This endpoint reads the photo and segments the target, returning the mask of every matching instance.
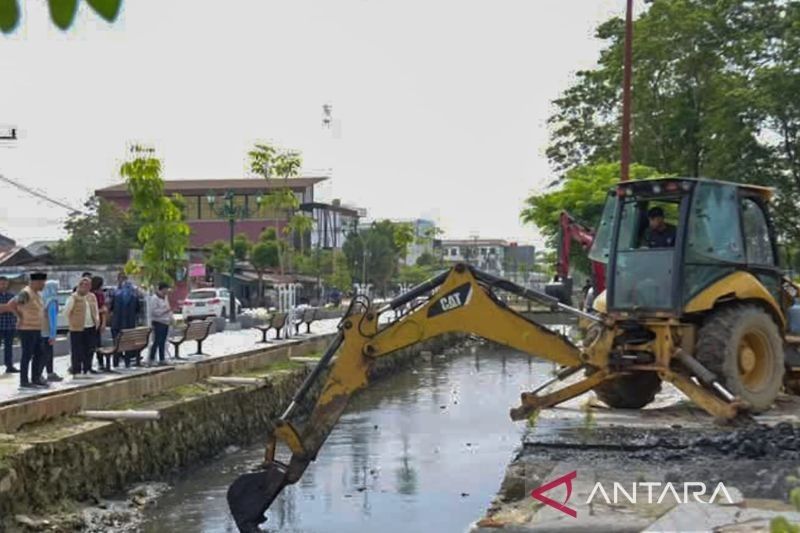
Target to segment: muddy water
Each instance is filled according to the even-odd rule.
[[[383,380],[357,396],[329,438],[317,461],[310,466],[301,482],[285,490],[272,506],[265,530],[288,532],[464,532],[483,512],[498,488],[509,460],[520,442],[523,425],[510,422],[507,409],[518,401],[519,392],[547,378],[553,367],[516,353],[478,348],[466,353],[420,363],[412,369]],[[223,532],[236,531],[227,511],[225,492],[231,480],[257,462],[264,452],[260,446],[231,453],[186,475],[146,514],[144,531]]]

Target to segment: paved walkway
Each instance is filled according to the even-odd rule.
[[[72,389],[155,371],[155,368],[134,368],[126,369],[120,365],[116,373],[74,377],[67,373],[70,363],[69,355],[54,358],[54,371],[64,378],[63,382],[52,383],[50,389],[19,389],[19,374],[0,374],[0,404],[10,401],[17,401],[24,398],[32,398],[55,391]],[[225,331],[210,335],[203,344],[204,356],[190,356],[196,349],[196,344],[193,340],[186,343],[181,347],[181,357],[188,357],[188,360],[176,360],[172,357],[174,348],[167,343],[167,364],[178,365],[197,360],[201,358],[208,359],[249,351],[265,345],[260,343],[263,334],[254,328],[237,331]],[[301,334],[290,339],[301,339],[316,335],[333,333],[340,319],[327,319],[312,323],[311,335]],[[274,341],[275,334],[273,330],[269,332],[268,339],[273,339],[273,344],[278,344],[287,340]],[[147,350],[143,354],[143,360],[147,360]]]

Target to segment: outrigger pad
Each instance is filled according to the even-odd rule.
[[[258,525],[266,521],[265,512],[286,484],[286,466],[274,462],[269,464],[261,471],[240,475],[227,490],[227,499],[229,507],[237,526],[242,533],[251,533],[260,531]]]

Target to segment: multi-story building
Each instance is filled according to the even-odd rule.
[[[502,239],[486,239],[474,238],[472,239],[442,239],[441,244],[442,259],[448,263],[467,262],[484,271],[503,276],[505,253],[508,242]]]
[[[501,239],[487,239],[473,238],[456,240],[452,239],[445,239],[441,241],[441,249],[442,259],[447,263],[466,262],[474,265],[479,269],[511,280],[521,285],[529,285],[535,262],[535,247],[530,245],[521,245]]]
[[[521,245],[516,242],[511,242],[505,251],[504,264],[504,277],[520,285],[528,287],[532,287],[535,281],[534,268],[536,261],[536,248],[532,245]]]
[[[179,194],[184,198],[186,205],[185,213],[187,222],[191,229],[191,247],[200,248],[218,240],[229,240],[229,222],[218,215],[207,200],[211,194],[216,198],[217,208],[222,203],[224,195],[229,191],[233,193],[235,205],[246,208],[249,214],[245,219],[237,221],[235,231],[246,234],[251,240],[257,240],[263,230],[274,227],[280,232],[288,222],[291,213],[257,206],[257,199],[277,190],[289,187],[296,196],[301,205],[315,204],[314,186],[329,178],[325,177],[301,177],[286,179],[274,179],[266,180],[262,178],[190,180],[169,180],[164,182],[164,191],[166,195]],[[97,190],[95,194],[99,197],[110,201],[124,209],[130,208],[131,197],[124,183]]]
[[[334,199],[330,204],[319,202],[308,202],[301,204],[300,210],[309,214],[315,222],[307,243],[309,249],[341,249],[348,235],[352,232],[357,230],[359,217],[364,216],[366,211],[343,205],[338,199]]]

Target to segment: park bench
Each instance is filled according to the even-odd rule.
[[[318,319],[318,308],[310,307],[303,310],[302,314],[297,317],[294,322],[295,330],[296,334],[300,334],[299,330],[301,325],[304,324],[306,325],[306,333],[311,333],[310,328],[312,322]]]
[[[213,322],[212,318],[200,321],[192,321],[186,326],[180,329],[177,334],[168,339],[170,343],[174,346],[174,357],[177,359],[182,359],[179,354],[181,344],[187,341],[197,341],[197,351],[194,355],[203,355],[202,348],[202,343],[210,335]]]
[[[269,317],[268,321],[264,324],[255,326],[255,328],[262,332],[262,343],[267,343],[267,335],[268,331],[274,328],[276,331],[276,339],[280,339],[280,331],[285,327],[287,319],[287,314],[285,313],[276,312]]]
[[[138,328],[125,329],[121,330],[114,340],[112,346],[97,348],[96,353],[105,360],[104,370],[112,371],[111,363],[113,358],[113,367],[117,367],[121,356],[125,356],[125,368],[130,367],[131,360],[131,354],[135,354],[137,362],[141,362],[141,351],[145,349],[148,345],[151,329],[148,327],[136,327]]]

